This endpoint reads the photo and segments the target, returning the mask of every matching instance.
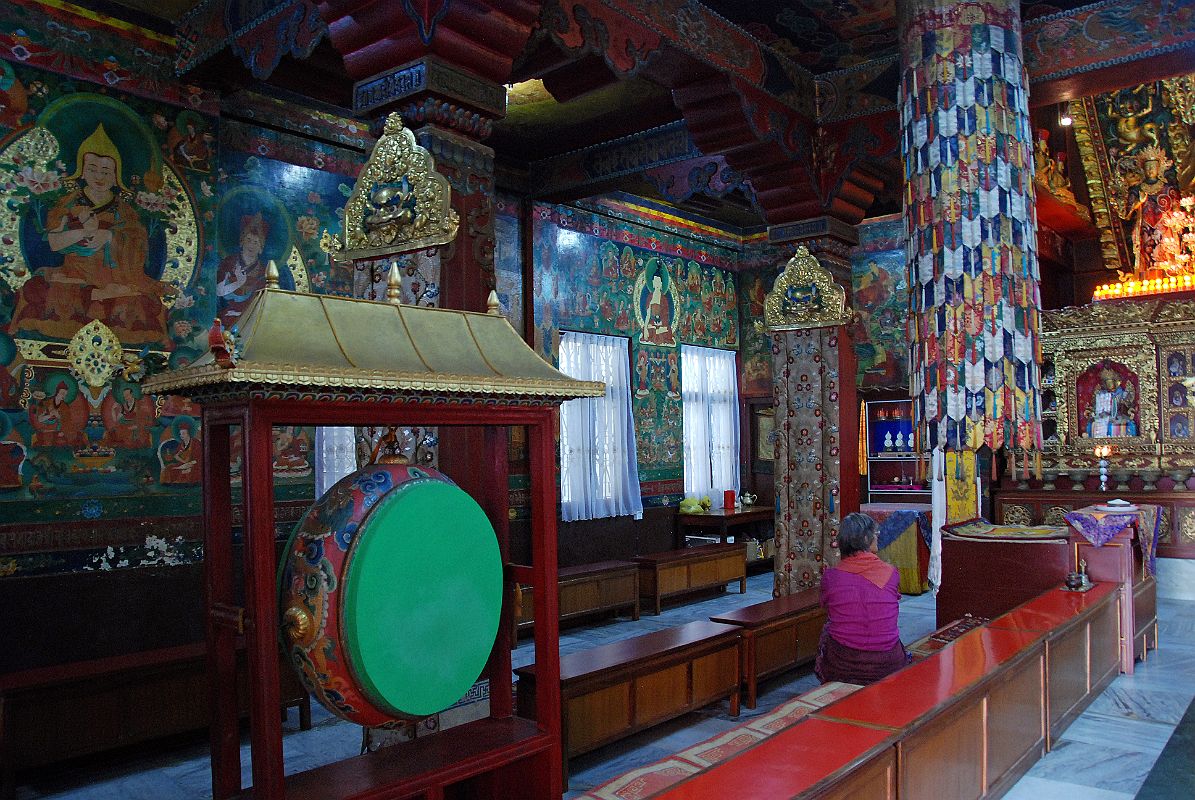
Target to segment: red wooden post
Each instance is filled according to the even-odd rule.
[[[214,800],[224,800],[240,793],[240,762],[236,678],[236,645],[235,630],[215,623],[211,610],[219,606],[232,606],[235,602],[233,578],[231,520],[230,429],[228,419],[205,407],[203,421],[203,471],[204,563],[206,602],[205,624],[211,717],[209,732],[212,761],[212,787]]]
[[[557,497],[555,476],[554,410],[543,409],[534,423],[528,426],[528,443],[531,474],[534,478],[531,493],[532,564],[533,568],[536,668],[536,711],[539,728],[551,734],[553,743],[546,767],[548,771],[545,795],[558,796],[563,792],[561,737],[560,662],[558,640],[558,594],[556,590],[557,562],[556,539]]]
[[[285,796],[280,705],[278,642],[278,616],[276,595],[272,463],[272,428],[270,416],[251,403],[243,433],[245,452],[242,472],[245,510],[244,521],[243,550],[246,609],[246,638],[250,679],[250,712],[252,755],[253,795],[257,800],[280,800]]]
[[[481,503],[495,530],[503,566],[510,560],[508,507],[509,503],[507,445],[509,428],[489,426],[484,429],[484,465],[488,478]],[[512,601],[512,593],[508,584],[504,580],[502,605],[496,640],[485,671],[490,683],[490,717],[495,718],[511,717],[513,713],[513,699],[511,690]]]
[[[840,435],[839,441],[840,465],[839,477],[840,493],[839,519],[860,509],[860,487],[858,443],[860,434],[859,429],[856,375],[857,364],[851,335],[848,326],[841,326],[837,329],[839,345],[839,396],[838,411]]]

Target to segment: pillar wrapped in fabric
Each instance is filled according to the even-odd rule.
[[[1020,2],[997,0],[982,4],[960,4],[951,0],[902,0],[898,5],[902,49],[900,99],[905,180],[904,215],[907,229],[911,303],[910,331],[911,383],[919,450],[974,452],[984,447],[1039,454],[1042,445],[1039,391],[1039,276],[1033,184],[1032,132],[1028,111],[1028,87],[1022,60]],[[961,482],[973,481],[975,475],[957,475]]]
[[[486,665],[497,633],[502,600],[503,565],[493,528],[479,505],[442,473],[428,467],[386,463],[371,465],[338,481],[304,516],[287,545],[280,571],[282,635],[287,652],[310,692],[333,713],[365,727],[429,715],[449,707],[469,690]]]

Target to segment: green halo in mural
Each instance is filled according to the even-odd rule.
[[[132,391],[134,398],[140,399],[143,394],[140,384],[120,378],[116,378],[111,383],[111,394],[112,398],[119,402],[123,399],[123,393],[126,388]]]
[[[76,161],[80,145],[102,125],[106,134],[119,151],[121,158],[121,183],[131,190],[135,179],[144,180],[146,176],[160,174],[162,168],[161,157],[152,129],[127,106],[116,99],[102,95],[86,93],[74,93],[49,104],[38,118],[38,125],[53,133],[60,146],[59,158],[65,163],[67,176],[74,174],[80,169]]]
[[[75,379],[67,373],[57,372],[50,375],[46,378],[43,386],[47,397],[53,396],[57,391],[59,386],[67,386],[67,392],[64,399],[68,403],[72,402],[78,397],[78,385]]]
[[[280,268],[285,264],[292,243],[296,239],[289,213],[277,195],[257,186],[242,185],[225,192],[221,198],[217,214],[217,233],[218,251],[221,259],[239,251],[242,219],[260,213],[267,229],[265,245],[261,257],[265,260],[274,259]]]
[[[184,426],[188,428],[193,438],[197,432],[199,425],[196,419],[188,415],[181,415],[175,417],[170,427],[171,436],[176,439],[180,439],[179,430]]]
[[[18,351],[14,338],[7,332],[0,329],[0,367],[9,366],[15,359]]]

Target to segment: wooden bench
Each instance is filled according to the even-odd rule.
[[[697,621],[562,656],[560,664],[563,752],[566,763],[568,758],[594,749],[723,698],[730,698],[730,714],[738,716],[740,698],[741,628],[707,621]],[[517,708],[520,716],[535,718],[535,664],[514,669],[518,677]]]
[[[1117,673],[1117,584],[1103,583],[1084,594],[1052,589],[998,620],[966,630],[918,661],[878,682],[822,703],[800,697],[686,750],[608,781],[577,800],[619,796],[615,790],[633,785],[635,797],[677,800],[743,800],[856,798],[999,797],[1052,745],[1058,731],[1100,693]]]
[[[746,544],[714,544],[638,556],[634,559],[639,566],[639,593],[654,609],[655,615],[661,613],[661,603],[665,599],[702,589],[723,588],[728,582],[739,580],[741,594],[746,592]]]
[[[638,620],[640,616],[638,566],[635,562],[611,560],[562,568],[558,570],[559,618],[562,623],[604,612],[629,612],[633,620]],[[531,586],[519,583],[520,595],[516,610],[516,623],[519,630],[530,629],[534,623]]]
[[[711,617],[711,621],[739,626],[743,635],[743,675],[746,688],[746,706],[752,710],[756,707],[758,681],[812,661],[816,655],[821,632],[826,620],[825,610],[820,606],[820,594],[818,589],[810,589],[763,602]]]

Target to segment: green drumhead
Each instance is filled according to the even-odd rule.
[[[479,676],[488,659],[497,635],[502,597],[503,567],[493,528],[478,504],[456,485],[424,478],[403,484],[384,497],[358,530],[343,590],[343,642],[359,685],[380,707],[405,716],[423,716],[439,712],[463,697]]]

